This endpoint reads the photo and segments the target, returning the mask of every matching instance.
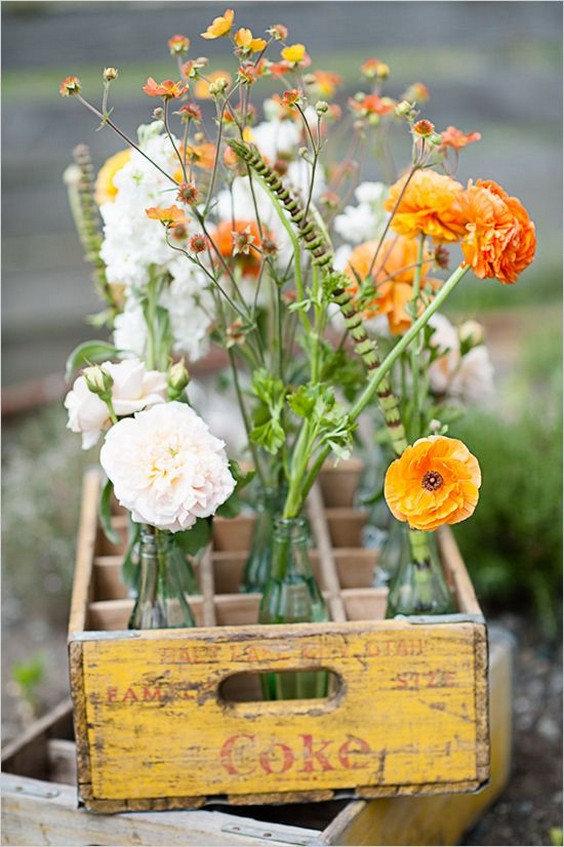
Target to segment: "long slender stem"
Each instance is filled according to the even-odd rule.
[[[418,336],[415,336],[410,355],[412,383],[412,399],[413,403],[412,424],[412,436],[418,437],[421,422],[420,405],[419,378],[419,353],[417,340]],[[417,262],[413,278],[413,294],[411,302],[414,319],[417,315],[419,307],[421,273],[424,251],[425,235],[422,233],[419,240]]]

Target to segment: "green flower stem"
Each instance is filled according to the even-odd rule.
[[[385,358],[381,364],[373,373],[365,389],[349,412],[349,419],[354,422],[366,408],[380,384],[400,356],[418,334],[426,325],[430,317],[437,311],[469,269],[469,267],[459,266],[444,284],[435,298]],[[301,487],[302,507],[323,463],[331,452],[330,446],[324,445],[306,475],[301,481]]]
[[[421,416],[420,411],[419,370],[419,362],[418,337],[417,335],[411,348],[411,364],[412,386],[413,409],[412,416],[412,436],[416,438],[420,435]],[[424,252],[425,235],[421,233],[419,241],[416,268],[415,266],[413,281],[413,295],[411,303],[413,311],[413,317],[417,317],[420,292],[421,275]]]
[[[385,358],[380,365],[373,373],[365,389],[350,411],[349,416],[355,422],[371,400],[379,384],[404,351],[427,324],[430,318],[436,312],[451,293],[469,269],[469,266],[460,266],[454,271],[433,300],[420,316]]]

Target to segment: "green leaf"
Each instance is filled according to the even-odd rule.
[[[111,500],[113,492],[113,485],[112,481],[108,479],[100,495],[99,510],[100,520],[104,533],[109,541],[116,545],[121,545],[121,539],[112,526],[111,521]]]
[[[121,350],[106,342],[98,340],[84,342],[76,347],[69,356],[66,363],[65,380],[70,381],[74,372],[85,366],[94,362],[101,362],[116,356]]]
[[[175,533],[175,541],[185,554],[192,555],[196,555],[201,549],[205,548],[211,539],[212,527],[212,517],[198,518],[193,526],[189,529]]]
[[[273,455],[277,453],[283,445],[285,440],[285,436],[283,428],[278,420],[270,420],[263,424],[256,426],[251,430],[250,437],[253,442],[262,447],[268,452]]]

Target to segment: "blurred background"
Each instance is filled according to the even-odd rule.
[[[486,327],[488,347],[496,368],[497,406],[490,413],[471,412],[456,431],[479,457],[485,474],[481,502],[475,517],[455,533],[486,612],[514,632],[519,642],[522,679],[528,684],[516,701],[517,717],[539,756],[539,786],[546,777],[546,758],[561,748],[561,639],[562,431],[561,328],[562,306],[562,4],[555,2],[233,2],[238,22],[257,34],[278,21],[288,26],[291,41],[304,42],[316,68],[336,71],[344,79],[336,100],[342,105],[362,87],[358,69],[365,57],[376,56],[391,67],[386,93],[394,98],[413,81],[425,82],[432,94],[422,113],[440,129],[450,124],[483,136],[463,152],[456,178],[493,178],[524,203],[537,227],[538,257],[514,287],[470,278],[449,302],[448,315],[479,319]],[[65,430],[63,371],[67,355],[77,343],[95,335],[84,319],[99,307],[73,226],[61,177],[77,143],[89,143],[96,167],[123,145],[109,129],[98,132],[95,119],[77,103],[59,96],[58,85],[67,74],[79,75],[86,97],[98,103],[104,66],[116,66],[121,76],[112,89],[115,121],[132,137],[153,109],[140,88],[150,74],[158,80],[175,76],[165,41],[176,32],[192,38],[194,55],[203,52],[213,60],[223,49],[222,42],[203,42],[198,36],[225,5],[215,2],[70,2],[2,2],[3,201],[2,205],[3,303],[2,315],[4,584],[2,626],[8,637],[3,658],[3,728],[5,740],[66,693],[65,635],[82,472],[97,456],[80,452],[79,438]],[[547,839],[554,804],[561,805],[562,793],[540,790],[538,801],[553,804],[537,822]],[[473,841],[468,843],[551,843],[547,841]],[[378,179],[380,173],[367,169],[363,178]]]

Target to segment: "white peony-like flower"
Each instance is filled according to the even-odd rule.
[[[429,324],[435,330],[429,342],[442,354],[429,365],[430,386],[433,392],[450,396],[471,404],[486,406],[495,395],[494,370],[486,346],[482,344],[472,348],[462,356],[460,346],[459,333],[447,318],[436,312],[429,320]]]
[[[355,190],[355,196],[359,204],[355,206],[346,206],[343,212],[335,218],[334,225],[336,232],[346,241],[353,244],[358,244],[368,240],[379,238],[389,217],[383,206],[388,194],[388,187],[380,182],[363,182]]]
[[[99,366],[112,377],[111,398],[114,411],[117,417],[126,416],[155,405],[165,403],[167,396],[167,388],[166,375],[157,371],[147,371],[143,363],[136,359],[128,359],[119,363],[105,362]],[[64,405],[68,412],[68,421],[67,426],[71,431],[82,433],[82,449],[89,449],[95,445],[103,431],[112,425],[107,405],[100,397],[89,389],[83,375],[75,380],[71,391],[65,396]]]
[[[172,402],[137,413],[134,418],[128,418],[118,422],[107,434],[100,455],[101,465],[114,487],[115,495],[121,505],[130,511],[134,521],[174,532],[189,529],[199,517],[209,517],[230,496],[235,487],[235,481],[230,472],[223,442],[211,434],[207,425],[188,405],[178,402]]]

